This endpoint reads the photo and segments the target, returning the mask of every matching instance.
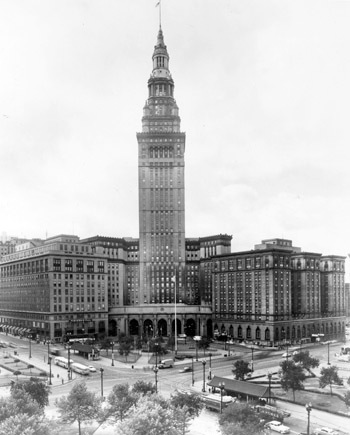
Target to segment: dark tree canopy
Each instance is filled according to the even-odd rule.
[[[299,363],[303,368],[304,369],[310,372],[311,369],[319,366],[320,361],[316,358],[310,356],[310,352],[308,351],[302,351],[293,356],[293,360],[295,363]]]
[[[232,371],[232,372],[234,375],[236,380],[244,380],[246,375],[251,372],[251,369],[249,367],[249,363],[243,360],[239,360],[234,363],[234,368]]]
[[[245,403],[238,403],[236,402],[229,405],[222,413],[219,418],[219,423],[221,428],[225,434],[235,434],[235,428],[233,432],[233,428],[240,427],[242,434],[260,434],[259,430],[263,428],[262,427],[259,416],[251,406]],[[253,432],[249,432],[253,426],[255,428]]]
[[[27,392],[33,400],[35,400],[42,409],[49,404],[49,395],[51,391],[50,387],[43,381],[37,378],[31,377],[29,381],[23,382],[17,382],[11,385],[11,395],[16,391]]]
[[[203,407],[203,403],[201,397],[197,394],[177,391],[171,396],[170,401],[171,405],[177,408],[181,408],[186,407],[188,413],[191,417],[198,416]]]
[[[154,394],[156,392],[156,388],[154,384],[151,382],[147,382],[140,380],[139,380],[133,385],[132,390],[132,392],[142,395],[150,394]]]
[[[329,367],[323,367],[320,372],[319,384],[320,388],[325,388],[326,386],[330,386],[330,391],[332,396],[332,385],[342,385],[343,383],[341,378],[339,377],[338,372],[338,368],[335,366],[331,366]]]
[[[300,365],[296,365],[293,361],[286,360],[280,363],[281,369],[281,386],[285,391],[292,390],[293,392],[293,399],[295,402],[295,391],[300,390],[304,389],[303,381],[304,382],[306,377],[304,373],[303,369]]]

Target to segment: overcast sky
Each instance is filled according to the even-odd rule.
[[[350,158],[349,104],[350,100],[350,2],[333,0],[162,0],[162,27],[170,58],[170,69],[175,82],[175,95],[180,111],[182,131],[186,131],[186,237],[197,237],[223,233],[232,234],[232,251],[248,250],[265,238],[284,237],[307,251],[346,256],[350,250]],[[32,238],[66,233],[86,237],[97,235],[138,238],[138,151],[136,133],[141,131],[142,108],[147,97],[147,81],[152,69],[152,56],[159,26],[157,0],[0,0],[0,234]]]

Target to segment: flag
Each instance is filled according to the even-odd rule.
[[[171,279],[171,281],[175,283],[176,281],[176,276],[173,276]]]
[[[156,7],[158,7],[160,5],[160,1],[158,1],[155,6]]]

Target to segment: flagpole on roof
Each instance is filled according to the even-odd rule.
[[[161,28],[161,0],[160,0],[156,3],[156,7],[159,7],[159,24]]]
[[[176,274],[175,276],[175,307],[174,311],[175,319],[175,355],[177,355],[177,285]]]

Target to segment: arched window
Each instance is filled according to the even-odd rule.
[[[259,327],[257,327],[255,333],[255,338],[256,340],[260,340],[261,338],[261,332]]]
[[[266,328],[265,333],[265,340],[268,341],[270,340],[270,332],[269,328]]]

